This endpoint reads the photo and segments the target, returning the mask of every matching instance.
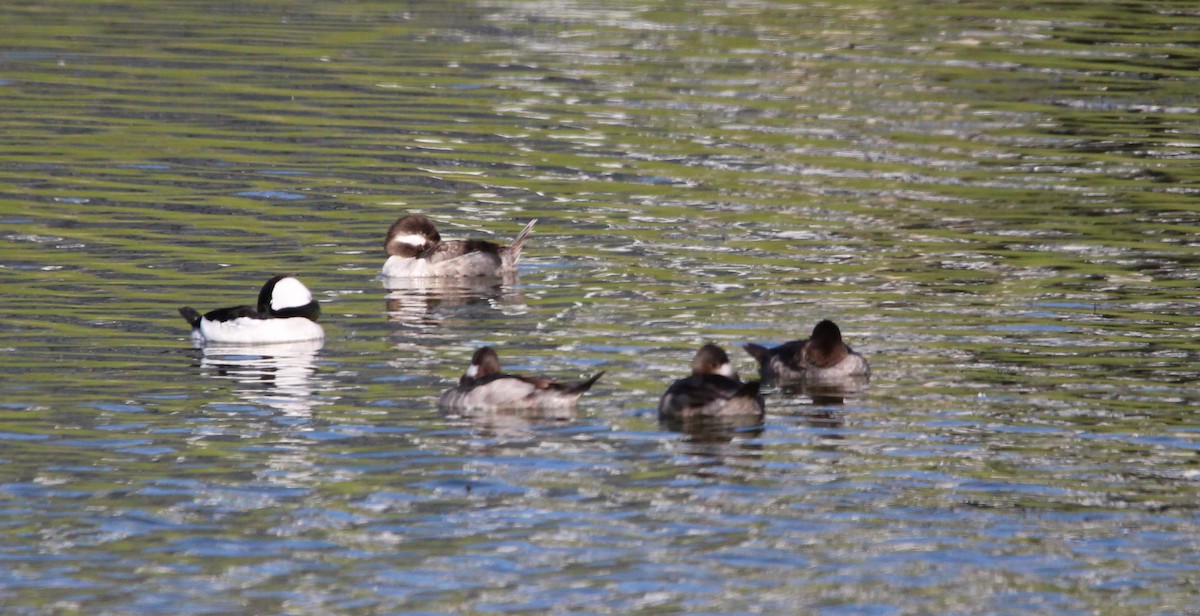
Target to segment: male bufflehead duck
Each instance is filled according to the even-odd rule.
[[[457,277],[496,276],[514,272],[524,243],[537,220],[532,219],[508,246],[477,239],[443,241],[432,221],[424,215],[408,215],[398,219],[389,229],[384,247],[389,256],[382,269],[383,276],[390,278],[423,277]]]
[[[823,320],[815,326],[809,339],[792,341],[771,349],[755,344],[745,344],[746,351],[759,362],[761,376],[765,380],[776,384],[794,382],[819,383],[858,378],[869,379],[870,369],[868,362],[844,343],[840,329],[833,321]]]
[[[761,381],[742,382],[731,366],[726,352],[714,344],[706,344],[698,350],[693,359],[691,376],[675,381],[660,398],[658,410],[660,420],[673,420],[699,416],[712,417],[747,415],[762,415],[765,410],[764,401],[759,392]]]
[[[257,306],[239,306],[214,310],[202,315],[190,307],[179,308],[179,312],[193,327],[192,339],[197,346],[209,343],[240,345],[270,344],[322,340],[324,336],[323,328],[316,322],[320,313],[319,304],[314,300],[310,291],[296,278],[278,274],[266,282],[260,291]]]
[[[477,350],[473,355],[470,366],[456,386],[443,392],[439,399],[439,407],[445,409],[507,410],[526,409],[550,410],[570,408],[605,372],[600,372],[586,380],[559,383],[544,377],[526,377],[502,373],[498,357],[494,349],[486,346]]]

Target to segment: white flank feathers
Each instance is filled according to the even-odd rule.
[[[199,328],[193,329],[193,341],[201,345],[210,343],[240,345],[256,345],[286,343],[316,340],[321,340],[325,337],[322,327],[317,323],[306,318],[300,317],[277,319],[258,319],[246,317],[242,317],[228,321],[211,321],[207,319],[201,319]],[[310,299],[298,305],[307,304]]]

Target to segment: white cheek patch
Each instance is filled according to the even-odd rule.
[[[728,378],[736,378],[736,374],[732,367],[729,363],[724,363],[718,368],[717,373]]]
[[[473,364],[466,370],[466,376],[469,378],[475,378],[478,373],[478,366]]]
[[[296,278],[288,277],[278,281],[274,287],[270,305],[271,309],[276,311],[288,308],[295,308],[307,305],[312,301],[312,296],[309,290]]]
[[[422,247],[427,244],[427,239],[425,236],[416,234],[410,234],[406,235],[402,235],[394,236],[391,240],[391,242],[404,244],[415,247]]]

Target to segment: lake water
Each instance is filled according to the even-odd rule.
[[[1196,303],[1200,266],[1200,14],[1192,2],[690,2],[50,2],[0,6],[0,604],[6,614],[729,613],[911,614],[1194,613],[1200,593],[1200,312]],[[804,338],[819,319],[833,318],[875,370],[867,390],[838,400],[772,390],[764,425],[681,434],[658,426],[653,407],[705,341],[725,346],[744,376],[755,367],[739,345]],[[387,290],[378,278],[384,231],[397,216],[418,210],[436,219],[445,237],[511,238],[531,217],[539,219],[516,280],[497,285]],[[208,309],[250,302],[273,273],[298,274],[322,302],[325,345],[277,352],[192,349],[178,306]],[[509,369],[571,378],[608,371],[570,418],[441,415],[435,403],[481,344],[495,344]]]

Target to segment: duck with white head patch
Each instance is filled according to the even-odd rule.
[[[309,290],[296,278],[278,274],[266,282],[260,291],[257,305],[216,309],[203,315],[190,307],[179,308],[179,313],[192,325],[192,341],[199,346],[211,343],[234,345],[257,345],[322,340],[324,336],[323,328],[317,323],[321,309]]]
[[[487,346],[476,349],[469,367],[456,386],[443,392],[439,399],[439,407],[445,410],[465,409],[484,410],[546,410],[567,409],[573,407],[577,401],[605,372],[600,372],[585,380],[580,381],[560,382],[544,377],[527,377],[503,373],[497,353],[492,347]]]
[[[433,222],[425,215],[408,215],[398,219],[389,229],[384,246],[389,256],[382,269],[382,275],[387,278],[458,277],[497,276],[515,272],[518,260],[525,241],[537,220],[532,219],[508,246],[477,239],[443,241]]]
[[[793,383],[824,384],[836,384],[840,381],[868,380],[871,373],[867,360],[844,343],[840,329],[832,320],[822,320],[814,328],[809,339],[792,341],[771,349],[754,343],[745,345],[746,351],[759,362],[760,372],[763,379],[775,385]]]
[[[715,344],[705,344],[696,353],[693,359],[691,376],[675,381],[661,396],[658,406],[659,420],[674,420],[693,417],[713,417],[751,415],[763,415],[765,410],[764,400],[759,392],[760,381],[742,382],[732,367],[726,352]]]

